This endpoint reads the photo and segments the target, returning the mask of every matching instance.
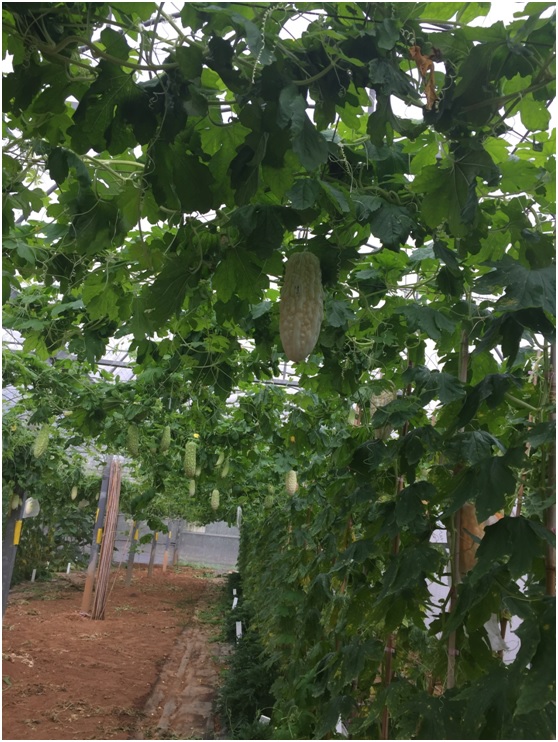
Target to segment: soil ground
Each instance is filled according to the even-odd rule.
[[[115,570],[111,576],[111,587],[104,620],[94,621],[80,613],[85,574],[75,573],[46,582],[21,584],[12,590],[3,623],[3,740],[55,739],[94,740],[131,739],[216,739],[221,734],[213,708],[221,670],[225,666],[229,645],[219,643],[227,603],[223,599],[224,577],[211,570],[188,567],[169,568],[164,574],[159,567],[150,578],[146,569],[135,566],[131,587],[124,586],[125,570]]]

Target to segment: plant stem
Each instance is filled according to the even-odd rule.
[[[506,392],[504,396],[507,401],[514,406],[523,408],[535,414],[539,414],[539,410],[537,408],[507,392]]]

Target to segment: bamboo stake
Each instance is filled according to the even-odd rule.
[[[108,592],[108,587],[118,520],[121,474],[120,463],[113,459],[111,465],[106,517],[98,570],[96,587],[91,618],[95,620],[104,620],[105,610]]]
[[[460,561],[461,529],[461,523],[462,509],[452,515],[452,529],[450,545],[450,554],[451,576],[449,612],[454,612],[457,600],[457,586],[461,582]],[[457,631],[452,631],[448,638],[448,655],[446,685],[446,689],[450,689],[456,686],[457,662]],[[468,374],[469,355],[468,342],[468,333],[463,329],[461,336],[458,375],[459,382],[466,383]]]
[[[131,585],[133,569],[137,544],[137,523],[134,519],[132,522],[129,540],[129,549],[127,563],[127,569],[125,581],[125,586],[128,587]]]
[[[89,562],[87,570],[83,596],[82,595],[81,613],[88,613],[91,607],[97,562],[102,536],[102,528],[105,516],[107,498],[112,460],[112,456],[109,456],[103,471],[99,500],[93,533],[92,543]]]
[[[395,653],[395,637],[392,632],[388,637],[385,649],[384,670],[383,682],[385,689],[389,687],[393,678],[393,657]],[[389,740],[389,723],[390,719],[387,705],[384,705],[382,712],[381,729],[381,733],[380,738],[384,740]],[[393,539],[392,546],[392,554],[397,555],[399,551],[400,541],[399,534]],[[398,477],[398,495],[403,488],[403,481],[401,477]]]
[[[152,541],[151,546],[150,557],[148,567],[148,576],[151,577],[153,576],[153,572],[155,559],[156,551],[158,540],[158,533],[157,531],[152,534]]]
[[[183,521],[179,520],[177,525],[174,548],[172,560],[172,565],[175,569],[178,566],[180,549],[181,530],[182,522]]]
[[[556,419],[555,407],[556,405],[556,380],[555,376],[556,368],[556,345],[554,342],[550,347],[550,356],[547,374],[547,379],[549,394],[549,402],[553,406],[553,410],[550,415],[551,421]],[[545,563],[546,571],[546,592],[548,596],[556,596],[556,555],[555,548],[548,544],[547,549]],[[550,448],[547,464],[547,493],[555,498],[556,486],[556,447],[554,442]],[[554,535],[556,531],[556,507],[555,502],[546,509],[544,517],[545,525]]]
[[[384,687],[388,688],[393,678],[393,657],[395,653],[395,637],[392,632],[388,637],[385,650],[384,667],[384,675],[383,679]],[[380,739],[389,739],[389,722],[390,720],[388,707],[385,705],[382,710],[381,729]],[[399,553],[400,543],[400,537],[398,533],[393,540],[391,553],[394,557]],[[397,475],[396,484],[396,497],[398,497],[404,487],[404,477]],[[409,424],[406,420],[401,432],[401,437],[405,437],[409,430]],[[411,392],[410,386],[404,390],[404,395],[409,396]],[[412,361],[409,361],[409,368],[413,365]]]
[[[167,536],[165,545],[165,549],[163,557],[162,569],[163,573],[166,572],[167,566],[168,565],[169,551],[172,535],[173,521],[169,521],[169,529],[167,533]]]

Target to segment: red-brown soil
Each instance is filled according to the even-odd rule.
[[[222,594],[224,580],[211,571],[182,567],[164,572],[159,567],[150,579],[145,568],[135,567],[131,587],[124,586],[125,570],[113,571],[104,621],[94,621],[80,613],[84,576],[77,573],[48,582],[19,585],[12,590],[3,623],[3,740],[60,739],[214,739],[218,734],[218,725],[213,712],[213,703],[227,647],[217,642],[223,621]]]

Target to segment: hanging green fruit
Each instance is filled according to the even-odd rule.
[[[219,508],[220,500],[220,494],[218,489],[214,489],[211,494],[211,508],[215,511]]]
[[[50,427],[46,425],[41,428],[34,442],[32,452],[34,457],[37,459],[44,455],[47,449],[49,440],[50,432]]]
[[[185,446],[184,457],[184,471],[186,475],[189,479],[193,479],[196,475],[196,462],[197,444],[193,441],[188,441]]]
[[[130,454],[136,458],[139,454],[139,430],[136,425],[130,424],[127,430],[127,447]]]
[[[297,474],[295,470],[290,470],[286,475],[286,489],[287,493],[291,496],[295,494],[298,488],[297,479]]]
[[[167,425],[164,429],[162,435],[160,443],[160,452],[163,453],[169,449],[171,441],[171,428]]]
[[[287,262],[284,280],[280,298],[280,336],[284,351],[288,359],[295,362],[303,361],[314,349],[320,332],[323,315],[323,292],[319,259],[312,253],[308,252],[294,253]]]

